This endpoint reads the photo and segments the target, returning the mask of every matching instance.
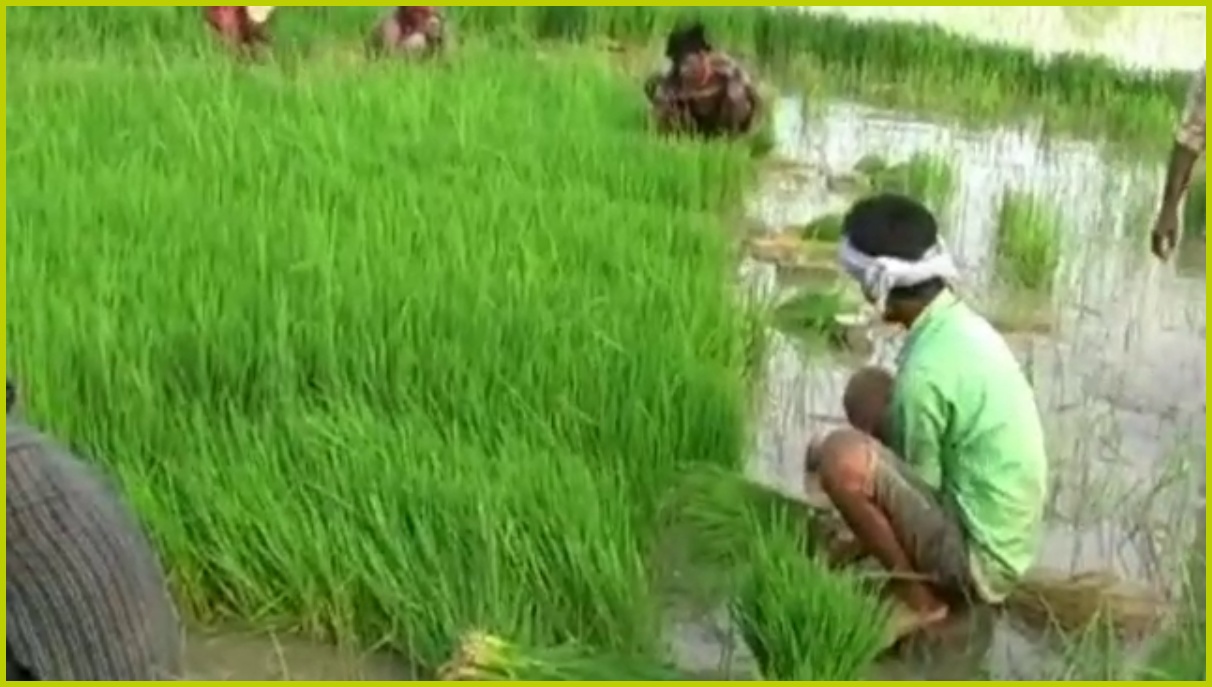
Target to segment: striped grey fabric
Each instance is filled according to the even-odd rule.
[[[11,666],[14,660],[40,680],[171,680],[180,675],[184,636],[156,556],[133,516],[102,477],[59,446],[10,414],[6,427],[7,555],[7,634]]]

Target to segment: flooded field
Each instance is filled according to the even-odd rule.
[[[1203,536],[1203,490],[1205,299],[1202,241],[1187,241],[1178,268],[1158,265],[1146,251],[1149,212],[1160,177],[1156,166],[1105,161],[1094,145],[1045,139],[1033,131],[951,129],[848,103],[835,103],[806,112],[799,100],[787,99],[779,110],[779,167],[752,196],[752,215],[773,232],[846,206],[847,198],[829,190],[828,176],[875,152],[894,161],[923,151],[948,159],[957,168],[958,190],[942,217],[954,248],[970,279],[963,287],[978,303],[998,294],[991,260],[997,197],[1008,188],[1032,191],[1057,201],[1064,210],[1064,256],[1054,295],[1042,316],[1048,333],[1006,331],[1038,390],[1054,458],[1054,496],[1040,565],[1063,571],[1113,570],[1124,578],[1175,594],[1193,538]],[[799,494],[802,451],[806,437],[829,426],[839,411],[841,390],[854,359],[807,354],[789,338],[775,333],[758,443],[750,469],[755,479],[790,494]],[[898,679],[1046,678],[1065,672],[1064,648],[987,612],[960,621],[944,641],[915,647],[878,668],[883,677]],[[390,656],[355,656],[295,639],[235,634],[197,634],[190,639],[191,674],[208,680],[415,679],[414,670]],[[668,624],[672,654],[693,675],[753,676],[753,660],[723,621],[686,618]],[[744,268],[751,285],[771,296],[786,291],[773,265],[750,261]]]
[[[795,162],[770,175],[753,211],[770,230],[802,225],[849,202],[829,189],[828,178],[874,153],[898,161],[923,152],[948,160],[957,171],[958,189],[941,218],[966,278],[964,293],[996,310],[999,282],[993,264],[998,199],[1007,190],[1027,191],[1055,201],[1064,216],[1063,257],[1052,298],[1033,314],[1031,332],[1006,331],[1037,389],[1054,460],[1053,500],[1040,566],[1071,572],[1112,570],[1124,578],[1177,594],[1183,562],[1203,524],[1205,389],[1205,286],[1203,240],[1187,240],[1177,268],[1157,264],[1146,248],[1151,208],[1161,181],[1158,167],[1106,161],[1092,144],[1048,140],[1029,130],[959,131],[852,104],[837,103],[805,113],[799,100],[786,100],[780,112],[780,158]],[[798,492],[804,438],[829,427],[829,418],[840,414],[842,388],[853,362],[806,355],[788,337],[779,334],[768,368],[768,395],[759,447],[750,471],[757,479],[792,494]],[[968,676],[987,675],[1008,679],[1047,678],[1045,674],[1021,675],[1022,665],[1047,665],[1033,658],[1039,644],[1006,623],[995,623],[983,651],[967,654]],[[774,298],[785,291],[773,266],[754,264],[745,269],[755,288]],[[956,660],[934,656],[907,672],[921,679],[949,679],[934,672],[943,667],[954,680]]]

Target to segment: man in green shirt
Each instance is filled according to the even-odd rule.
[[[852,531],[858,544],[892,573],[891,592],[900,601],[891,630],[896,639],[946,619],[953,604],[971,601],[999,604],[1032,563],[1041,531],[1047,484],[1047,461],[1041,421],[1031,386],[1002,336],[949,289],[957,270],[940,241],[936,220],[923,205],[902,196],[882,195],[860,201],[847,213],[839,258],[844,271],[858,282],[886,321],[909,330],[895,377],[887,375],[889,390],[879,391],[879,372],[861,371],[847,392],[846,406],[851,417],[868,417],[867,426],[836,430],[810,446],[807,465]],[[869,412],[871,404],[885,404],[883,411]]]

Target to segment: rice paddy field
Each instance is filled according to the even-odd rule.
[[[1204,249],[1202,181],[1176,264],[1162,267],[1148,256],[1147,233],[1186,73],[1125,69],[1102,57],[1035,58],[1029,49],[979,44],[934,28],[741,8],[701,9],[719,43],[750,59],[774,89],[767,145],[660,140],[646,127],[638,80],[657,61],[656,41],[686,9],[637,7],[449,7],[459,50],[437,64],[366,64],[359,44],[376,8],[285,8],[275,16],[276,60],[264,65],[237,65],[208,41],[194,8],[7,8],[7,367],[20,380],[32,419],[114,473],[159,546],[190,624],[190,677],[217,679],[401,679],[430,677],[457,662],[462,639],[488,633],[511,643],[462,667],[508,679],[587,676],[764,679],[970,678],[1204,679]],[[1066,572],[1108,570],[1167,599],[1166,624],[1147,641],[1029,627],[993,613],[964,618],[948,635],[885,653],[872,622],[884,609],[859,576],[828,571],[800,549],[795,515],[753,504],[726,480],[736,474],[797,499],[804,439],[836,422],[845,372],[862,359],[891,355],[894,337],[828,331],[854,302],[825,263],[839,214],[856,197],[879,188],[917,195],[938,212],[966,274],[962,289],[1007,333],[1036,385],[1053,449],[1055,483],[1041,565]],[[669,527],[670,502],[690,476],[720,476],[679,511],[683,529]]]

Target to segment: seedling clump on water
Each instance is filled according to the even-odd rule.
[[[919,152],[903,163],[891,165],[873,173],[872,177],[873,187],[876,192],[901,194],[915,199],[924,204],[937,214],[944,212],[953,198],[957,188],[956,174],[952,166],[940,157]]]
[[[839,214],[828,214],[808,223],[801,232],[804,240],[825,243],[838,243],[843,235],[843,217]]]
[[[860,679],[884,646],[883,604],[856,579],[829,570],[815,558],[814,523],[818,516],[805,504],[747,481],[741,474],[715,469],[684,477],[666,512],[672,538],[680,543],[684,557],[681,562],[696,587],[690,592],[727,601],[743,636],[756,657],[766,680],[853,680]]]
[[[1060,263],[1061,223],[1059,211],[1049,202],[1025,192],[1007,191],[1002,196],[998,212],[997,237],[997,252],[998,274],[1009,288],[1044,294],[1051,293]]]
[[[828,569],[821,561],[806,557],[795,540],[780,532],[758,535],[752,565],[741,579],[733,607],[734,616],[766,679],[784,681],[813,680],[851,681],[864,679],[870,667],[887,646],[887,610],[877,596],[872,595],[859,580]]]
[[[855,199],[875,193],[895,193],[913,198],[924,204],[936,213],[943,213],[953,199],[958,188],[958,180],[954,168],[943,157],[918,152],[902,163],[890,164],[882,156],[871,154],[860,159],[850,172],[829,177],[828,183],[830,190],[843,196]]]

